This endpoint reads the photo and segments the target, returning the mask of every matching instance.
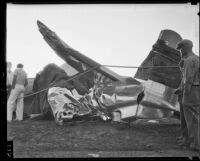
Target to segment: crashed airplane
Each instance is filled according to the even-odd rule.
[[[36,22],[44,39],[55,52],[60,57],[66,62],[67,68],[63,69],[54,64],[47,65],[42,71],[37,74],[33,84],[33,92],[37,93],[34,97],[33,101],[29,109],[29,114],[34,114],[42,116],[48,115],[52,117],[58,125],[62,125],[66,121],[72,120],[83,116],[90,117],[99,117],[103,120],[110,120],[116,122],[130,122],[139,119],[160,119],[172,116],[174,112],[179,111],[179,107],[177,95],[174,94],[180,83],[182,77],[178,64],[180,60],[180,54],[178,50],[176,50],[176,44],[182,40],[181,36],[177,33],[171,30],[162,30],[158,39],[147,57],[138,69],[134,77],[134,78],[121,76],[75,50],[68,45],[57,36],[55,32],[52,31],[40,21]],[[70,68],[77,72],[69,73]],[[172,66],[172,68],[161,68],[165,66]],[[151,68],[144,68],[148,66],[154,66]]]

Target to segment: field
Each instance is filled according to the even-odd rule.
[[[180,133],[180,121],[176,118],[163,119],[156,123],[140,120],[134,122],[129,126],[117,126],[110,123],[112,122],[103,122],[102,120],[95,118],[92,118],[73,123],[66,123],[62,126],[57,126],[53,120],[42,120],[38,121],[34,120],[26,119],[21,122],[15,122],[7,123],[7,140],[13,140],[14,148],[14,157],[19,158],[50,158],[54,157],[59,158],[72,157],[189,157],[198,156],[198,153],[178,146],[176,139]],[[25,100],[25,112],[31,102],[31,97]]]
[[[7,140],[14,140],[14,157],[19,158],[30,157],[32,158],[43,157],[47,158],[52,157],[60,158],[58,157],[184,157],[198,156],[198,153],[178,146],[176,141],[176,137],[179,136],[179,128],[180,124],[179,120],[172,118],[163,120],[158,123],[152,123],[145,121],[136,121],[131,124],[131,126],[122,126],[118,128],[109,122],[104,122],[98,119],[93,118],[86,121],[81,121],[74,123],[66,123],[62,126],[58,126],[51,120],[40,120],[42,121],[25,120],[21,122],[13,122],[7,124]]]

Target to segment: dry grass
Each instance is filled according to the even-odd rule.
[[[118,129],[111,124],[100,120],[91,120],[80,122],[76,124],[72,124],[66,123],[62,126],[58,126],[52,121],[38,121],[26,120],[22,122],[18,122],[8,123],[7,136],[9,140],[14,140],[14,156],[17,157],[94,157],[103,156],[101,157],[117,156],[117,154],[121,154],[123,156],[194,156],[197,154],[189,150],[185,150],[178,146],[175,138],[179,135],[179,122],[174,119],[169,120],[165,120],[157,124],[148,123],[143,121],[134,122],[130,127],[125,127],[122,129]],[[91,155],[94,153],[98,153],[98,155]]]

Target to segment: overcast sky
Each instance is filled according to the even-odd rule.
[[[180,34],[182,38],[192,40],[194,44],[194,52],[199,56],[199,18],[197,14],[200,7],[188,4],[141,4],[112,4],[108,5],[100,4],[78,5],[21,5],[7,4],[7,61],[11,61],[14,69],[18,63],[24,64],[24,68],[27,72],[29,77],[35,77],[35,74],[41,70],[46,65],[50,63],[55,63],[60,66],[65,62],[57,56],[44,40],[38,29],[36,21],[39,20],[49,27],[52,30],[56,32],[59,37],[67,43],[71,47],[94,60],[103,65],[139,66],[149,53],[157,39],[161,30],[166,29],[171,29]],[[109,68],[121,75],[134,76],[136,69],[131,69]]]

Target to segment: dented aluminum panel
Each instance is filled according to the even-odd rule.
[[[162,84],[149,80],[144,84],[136,85],[126,85],[124,84],[115,86],[114,90],[111,90],[111,86],[109,91],[110,95],[104,93],[107,93],[103,91],[100,97],[105,98],[100,100],[102,104],[107,106],[107,107],[111,106],[111,103],[117,107],[113,112],[113,117],[115,117],[117,111],[119,113],[122,120],[124,119],[124,120],[133,118],[144,119],[159,119],[168,117],[172,115],[173,115],[174,111],[178,111],[179,109],[178,99],[176,95],[174,93],[174,89],[166,86]],[[113,118],[114,121],[119,120],[118,118]],[[106,91],[105,87],[104,89]],[[113,93],[110,92],[112,91]]]

